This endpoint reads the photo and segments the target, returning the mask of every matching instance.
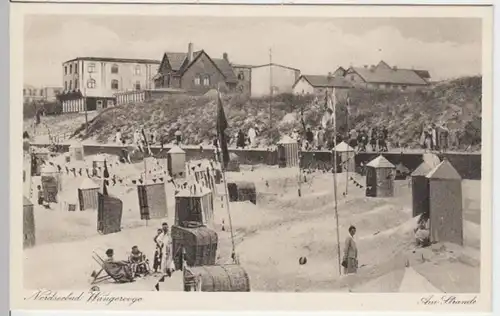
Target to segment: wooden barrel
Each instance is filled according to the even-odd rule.
[[[247,272],[239,265],[226,265],[190,267],[188,272],[184,274],[184,287],[187,292],[193,287],[193,278],[202,284],[198,284],[198,289],[202,292],[250,292],[250,281]]]

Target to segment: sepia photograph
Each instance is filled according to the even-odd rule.
[[[489,182],[491,142],[491,60],[491,39],[485,36],[487,10],[468,15],[438,14],[446,9],[435,7],[426,15],[320,15],[266,14],[188,15],[150,14],[131,9],[125,13],[67,10],[22,13],[19,21],[17,66],[12,65],[18,84],[12,89],[22,134],[22,186],[16,199],[23,200],[23,214],[12,231],[19,242],[12,246],[20,253],[17,264],[26,301],[79,301],[80,290],[86,300],[105,301],[109,293],[224,292],[383,294],[417,294],[415,305],[473,305],[485,291],[484,279],[491,280],[491,243]]]

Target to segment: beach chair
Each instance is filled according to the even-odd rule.
[[[91,284],[96,284],[105,281],[111,281],[117,283],[128,283],[134,281],[133,275],[131,271],[130,265],[125,264],[123,265],[119,265],[114,262],[107,262],[100,256],[95,252],[93,252],[92,257],[99,265],[101,268],[97,273],[93,272],[92,275],[93,279]]]

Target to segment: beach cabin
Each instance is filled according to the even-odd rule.
[[[99,233],[104,235],[119,232],[121,231],[121,225],[123,209],[123,202],[119,199],[111,196],[105,195],[98,193],[98,201],[97,224],[97,230]]]
[[[73,161],[83,161],[84,159],[84,148],[82,143],[74,143],[70,145],[69,150],[70,155]]]
[[[34,176],[40,176],[42,167],[43,167],[46,162],[47,164],[50,158],[50,153],[47,149],[43,148],[45,149],[40,149],[35,151],[31,153],[31,175]]]
[[[414,171],[411,175],[412,201],[412,216],[415,217],[421,214],[425,214],[429,215],[429,180],[426,176],[437,166],[435,165],[431,165],[427,162],[422,162]]]
[[[36,240],[35,227],[34,208],[33,204],[27,197],[23,196],[23,248],[29,248],[35,246]]]
[[[179,190],[175,196],[176,205],[175,206],[175,215],[174,224],[180,226],[185,226],[185,223],[194,222],[210,227],[214,227],[214,203],[211,190],[200,185],[190,184],[188,188]]]
[[[339,166],[337,169],[340,172],[355,172],[355,150],[345,142],[343,140],[341,143],[337,144],[337,145],[334,149],[334,151],[336,151],[340,161],[338,162]]]
[[[167,169],[172,178],[183,178],[187,175],[185,175],[186,155],[185,151],[178,146],[173,146],[167,153]]]
[[[237,154],[233,153],[229,153],[229,161],[227,166],[226,171],[233,172],[239,172],[240,170],[240,158]]]
[[[61,186],[60,175],[56,167],[47,163],[41,169],[41,184],[44,196],[45,201],[52,203],[57,203],[57,199],[59,191],[61,190]]]
[[[394,196],[394,186],[395,166],[384,157],[380,155],[366,165],[366,197],[390,197]]]
[[[137,185],[140,215],[141,220],[145,220],[166,218],[168,216],[167,207],[167,200],[165,187],[165,183],[151,183],[150,184],[148,180],[145,184]]]
[[[279,168],[298,167],[300,163],[299,154],[299,146],[296,140],[295,140],[290,137],[285,135],[277,144],[278,164]]]
[[[430,226],[430,234],[431,242],[451,242],[459,245],[463,245],[463,216],[462,193],[462,180],[459,174],[449,161],[445,159],[437,166],[426,175],[429,182],[429,210],[430,216],[429,220]]]
[[[100,168],[104,168],[105,163],[106,159],[106,156],[103,154],[99,154],[95,155],[92,161],[92,168],[96,168],[96,169]],[[102,172],[102,169],[101,170]]]
[[[172,248],[174,263],[176,269],[181,271],[183,261],[185,261],[188,266],[199,266],[214,265],[216,261],[216,256],[218,244],[218,236],[215,230],[202,225],[199,223],[190,223],[187,227],[175,225],[171,227]]]
[[[78,189],[78,199],[80,211],[83,211],[89,209],[93,209],[98,210],[98,194],[100,190],[100,186],[96,183],[90,179],[85,176]]]
[[[184,291],[215,292],[250,292],[250,282],[248,274],[242,266],[234,264],[229,265],[216,265],[197,267],[191,267],[184,269],[183,274]]]

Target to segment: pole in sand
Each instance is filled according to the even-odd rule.
[[[333,156],[333,169],[334,191],[334,207],[336,223],[337,250],[338,254],[338,263],[339,275],[341,275],[341,258],[340,245],[339,222],[338,216],[337,199],[337,179],[336,175],[337,171],[337,163],[336,138],[337,134],[336,123],[336,103],[334,99],[333,106],[333,111],[334,115],[333,119],[334,129],[333,141],[334,145]]]

